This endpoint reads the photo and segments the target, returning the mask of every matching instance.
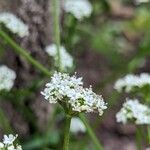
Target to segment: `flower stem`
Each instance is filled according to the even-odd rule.
[[[4,31],[0,30],[0,37],[7,43],[15,50],[15,52],[23,57],[34,66],[44,74],[48,76],[52,75],[51,74],[45,67],[33,58],[32,57],[25,49],[21,47],[12,39],[7,35]]]
[[[71,50],[73,45],[74,45],[74,39],[77,23],[77,19],[75,18],[71,15],[69,15],[69,16],[65,18],[67,23],[69,22],[69,25],[67,26],[68,30],[66,32],[65,43],[67,46],[69,51],[72,52]]]
[[[66,115],[66,119],[65,128],[64,132],[65,130],[64,135],[64,141],[63,150],[68,150],[69,148],[69,136],[70,130],[71,116],[70,115]]]
[[[94,133],[94,132],[90,126],[87,120],[83,114],[80,114],[79,116],[80,118],[83,122],[86,127],[87,131],[89,135],[93,141],[93,143],[94,143],[97,150],[103,150],[103,148],[97,138],[95,134]]]
[[[148,143],[150,146],[150,126],[149,124],[147,128],[148,132]]]
[[[137,150],[142,150],[141,144],[142,146],[141,142],[141,139],[142,135],[141,137],[141,132],[139,128],[137,126],[136,133],[136,144]]]
[[[2,127],[5,133],[14,133],[12,128],[11,127],[10,123],[2,109],[0,107],[0,119],[1,117],[0,127]]]
[[[54,30],[54,40],[56,45],[57,51],[57,63],[56,63],[58,66],[58,70],[62,71],[61,70],[61,63],[60,59],[61,61],[60,54],[60,34],[59,19],[59,15],[60,5],[60,1],[58,0],[52,0],[53,4],[53,9],[52,7],[53,11],[53,15],[54,23],[53,22],[54,26],[53,24]]]

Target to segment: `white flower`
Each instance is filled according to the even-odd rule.
[[[16,147],[13,145],[11,145],[7,147],[7,150],[22,150],[22,147],[19,145],[16,146]]]
[[[63,71],[65,71],[69,68],[72,68],[73,66],[73,59],[71,55],[66,51],[65,47],[61,46],[60,47],[60,64]],[[50,44],[52,45],[47,46],[45,50],[48,54],[49,55],[53,57],[54,57],[55,61],[58,59],[57,54],[57,48],[55,44]]]
[[[7,150],[16,150],[14,146],[12,145],[10,146],[8,146]]]
[[[137,124],[150,124],[150,108],[147,106],[140,103],[139,102],[137,99],[132,99],[134,100],[128,99],[126,99],[128,100],[124,103],[122,108],[121,109],[116,115],[117,122],[121,122],[125,124],[126,123],[129,121],[135,122]]]
[[[0,23],[3,23],[6,27],[7,28],[12,32],[15,34],[16,34],[21,37],[27,36],[29,35],[29,31],[28,26],[23,23],[20,19],[13,14],[11,13],[5,12],[1,12],[0,15]]]
[[[114,87],[117,91],[121,92],[123,90],[121,89],[125,89],[126,92],[130,92],[134,87],[136,87],[140,88],[146,85],[150,85],[150,75],[147,73],[142,73],[139,75],[135,75],[129,74],[124,77],[124,78],[117,80]]]
[[[18,136],[18,135],[13,136],[12,134],[7,135],[9,136],[5,135],[4,134],[3,142],[0,142],[0,149],[9,150],[22,150],[22,149],[21,145],[15,144],[14,143],[16,139]]]
[[[22,149],[21,145],[17,145],[16,150],[22,150]]]
[[[9,145],[13,144],[13,143],[17,137],[19,135],[14,136],[11,134],[7,135],[9,136],[5,135],[4,134],[3,142],[5,145]]]
[[[51,103],[56,103],[58,102],[70,104],[71,107],[73,111],[78,112],[95,112],[96,110],[99,112],[99,116],[103,114],[103,110],[107,108],[105,103],[102,97],[96,94],[92,91],[92,88],[84,88],[83,85],[82,78],[77,78],[75,75],[71,77],[68,74],[64,73],[58,73],[56,71],[52,77],[50,82],[46,84],[46,87],[43,92],[41,92],[44,96],[46,100],[47,100]]]
[[[12,70],[7,67],[8,66],[3,65],[1,66],[0,67],[0,91],[3,90],[7,90],[8,91],[13,87],[15,78],[16,78],[16,73]]]
[[[5,147],[4,146],[4,145],[1,141],[0,143],[0,149]]]
[[[71,13],[76,18],[79,20],[81,20],[85,17],[89,17],[91,15],[92,11],[92,6],[88,0],[65,0],[64,5],[64,9],[67,13]]]
[[[135,3],[138,5],[142,3],[149,3],[150,1],[150,0],[135,0]]]
[[[81,132],[85,133],[86,132],[86,128],[82,121],[78,118],[77,117],[73,117],[71,120],[70,131],[75,134],[79,133],[77,132]]]

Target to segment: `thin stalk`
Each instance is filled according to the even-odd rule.
[[[51,76],[51,72],[49,72],[49,71],[46,67],[42,65],[36,60],[31,56],[30,55],[25,49],[21,47],[12,39],[4,32],[1,29],[0,31],[0,37],[5,41],[13,48],[15,52],[23,57],[31,64],[36,68],[42,72],[45,76]],[[89,124],[86,120],[87,119],[83,119],[85,118],[81,113],[80,116],[82,118],[83,122],[87,128],[87,130],[94,143],[96,146],[97,147],[99,147],[99,150],[103,150],[102,149],[101,147],[103,146],[97,146],[100,145],[98,142],[98,140],[96,138],[95,134],[92,130]]]
[[[94,143],[97,150],[103,150],[103,148],[100,143],[95,134],[94,133],[94,132],[90,126],[88,122],[83,114],[80,114],[79,116],[80,118],[83,122],[86,127],[87,130],[89,135],[93,141],[93,143]]]
[[[70,126],[71,120],[71,116],[67,115],[66,116],[66,120],[64,134],[64,139],[63,150],[69,150],[69,140]]]
[[[5,133],[14,133],[12,128],[11,127],[10,123],[6,116],[5,115],[5,114],[1,108],[0,109],[0,116],[1,120],[0,123],[0,127],[2,127]]]
[[[140,145],[142,145],[141,142],[141,136],[142,138],[140,130],[137,126],[136,133],[136,144],[137,150],[142,150],[142,146]]]
[[[7,35],[4,31],[0,30],[0,37],[13,48],[15,52],[25,58],[28,62],[34,66],[39,70],[45,74],[45,75],[50,76],[51,74],[46,68],[32,57],[25,49],[21,47],[12,39]]]
[[[58,0],[52,0],[53,4],[53,14],[54,24],[53,22],[54,26],[53,24],[54,30],[54,41],[56,45],[57,51],[57,63],[56,63],[58,66],[58,68],[61,72],[61,63],[60,58],[61,60],[60,55],[60,32],[59,21],[59,17],[60,11],[59,13],[60,7],[60,1]]]
[[[73,15],[69,15],[66,19],[66,22],[69,22],[68,29],[66,34],[65,43],[68,47],[70,49],[68,49],[71,53],[72,46],[74,43],[73,44],[74,40],[73,42],[74,38],[77,24],[77,19],[72,16]]]
[[[150,146],[150,126],[149,124],[147,128],[148,132],[148,143]]]

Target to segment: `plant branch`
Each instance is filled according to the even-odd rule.
[[[150,146],[150,126],[149,124],[147,128],[148,132],[148,143]]]
[[[67,115],[66,116],[66,120],[64,134],[64,141],[63,150],[69,150],[69,140],[70,126],[71,120],[71,116]]]
[[[52,0],[53,4],[53,14],[54,24],[53,22],[54,26],[53,24],[54,30],[54,40],[56,45],[57,51],[57,62],[58,68],[61,72],[61,63],[60,59],[61,61],[60,54],[60,34],[59,19],[59,12],[60,8],[58,7],[60,7],[60,3],[59,0]]]
[[[83,122],[86,127],[87,130],[89,135],[93,141],[93,143],[94,143],[96,148],[98,149],[96,150],[103,150],[103,149],[95,134],[94,133],[94,132],[90,126],[87,120],[83,114],[80,114],[79,116],[80,118]]]
[[[141,148],[142,143],[140,142],[142,142],[141,139],[141,132],[139,127],[137,127],[136,132],[136,144],[137,150],[142,150],[142,146]]]
[[[12,39],[7,35],[4,31],[0,30],[0,37],[6,42],[13,48],[15,52],[23,57],[35,67],[39,70],[44,74],[47,76],[50,76],[51,74],[45,67],[33,58],[25,49],[21,47]]]
[[[3,129],[5,133],[14,133],[12,127],[11,129],[10,123],[2,109],[0,107],[0,119],[1,117],[0,125]]]

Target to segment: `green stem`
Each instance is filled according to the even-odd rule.
[[[80,114],[79,116],[80,118],[83,122],[86,127],[87,131],[89,135],[93,141],[93,143],[94,143],[97,150],[103,150],[103,148],[97,138],[95,134],[94,133],[94,132],[90,126],[87,120],[83,114]]]
[[[0,125],[3,129],[5,133],[12,133],[13,134],[14,133],[10,125],[10,123],[6,116],[5,115],[5,114],[1,108],[0,109],[0,119],[1,117]]]
[[[65,128],[64,132],[65,130],[64,135],[64,139],[63,150],[69,150],[69,134],[70,130],[71,116],[70,115],[66,115],[66,119]]]
[[[150,126],[149,124],[147,128],[148,132],[148,143],[150,146]]]
[[[142,146],[141,141],[141,136],[142,138],[141,133],[139,127],[137,127],[136,132],[136,144],[137,150],[142,150],[141,144]]]
[[[60,58],[61,60],[60,55],[60,34],[59,19],[59,12],[60,8],[59,10],[60,4],[59,0],[52,0],[53,4],[53,12],[54,26],[53,24],[54,30],[54,40],[56,45],[57,51],[57,63],[56,63],[58,66],[58,68],[61,72],[61,63]]]
[[[50,76],[51,74],[46,68],[33,58],[32,57],[25,49],[21,47],[12,39],[7,35],[4,31],[0,30],[0,37],[10,45],[15,51],[15,52],[23,57],[34,66],[39,70],[45,74],[45,75]]]
[[[71,53],[72,51],[71,50],[73,45],[74,45],[73,41],[74,43],[74,39],[77,23],[77,19],[75,18],[71,15],[70,14],[67,18],[66,16],[66,22],[69,22],[69,24],[67,28],[69,29],[65,32],[68,32],[66,34],[65,43],[69,49],[68,49]]]
[[[8,41],[7,42],[15,51],[15,52],[23,57],[28,60],[28,62],[34,66],[36,68],[41,71],[44,75],[48,76],[52,75],[51,74],[47,68],[44,68],[46,67],[42,65],[31,56],[26,52],[26,50],[21,47],[12,39],[4,32],[0,30],[0,36],[4,41]],[[99,147],[99,150],[103,150],[102,149],[96,138],[95,134],[92,130],[89,124],[86,120],[84,116],[80,115],[80,118],[81,116],[83,122],[87,128],[89,134],[97,148]]]

